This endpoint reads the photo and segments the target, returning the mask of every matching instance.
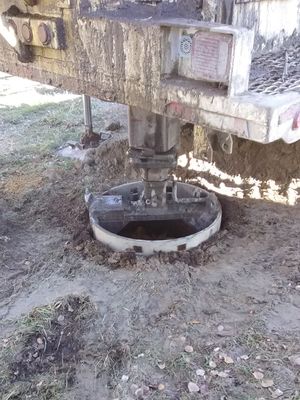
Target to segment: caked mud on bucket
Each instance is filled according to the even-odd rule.
[[[135,182],[115,187],[100,195],[86,194],[86,200],[89,210],[89,215],[94,235],[96,239],[116,251],[134,250],[138,254],[151,255],[157,252],[167,252],[188,250],[196,247],[207,240],[220,230],[222,215],[221,206],[216,196],[204,190],[185,183],[176,183],[176,201],[170,200],[166,207],[156,209],[142,206],[138,199],[142,198],[143,182]]]

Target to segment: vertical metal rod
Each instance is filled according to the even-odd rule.
[[[91,100],[90,96],[86,95],[82,95],[83,106],[84,114],[84,119],[85,129],[86,133],[90,134],[93,132],[92,117],[91,104]]]

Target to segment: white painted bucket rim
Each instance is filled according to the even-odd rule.
[[[156,253],[163,252],[167,253],[177,251],[190,250],[197,247],[212,237],[220,230],[222,218],[222,209],[219,201],[216,198],[218,210],[218,213],[214,221],[207,227],[194,234],[175,239],[155,240],[134,239],[118,235],[106,229],[99,225],[90,212],[90,219],[92,228],[96,239],[105,245],[116,251],[122,252],[131,250],[139,254],[148,256]],[[134,183],[125,184],[112,188],[115,189],[140,183],[136,182]],[[190,185],[183,183],[178,183],[184,185]],[[110,193],[109,189],[106,193]]]

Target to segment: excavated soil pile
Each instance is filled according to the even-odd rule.
[[[238,138],[234,138],[233,155],[228,155],[221,151],[214,152],[214,160],[217,167],[231,175],[241,175],[242,179],[252,177],[262,181],[273,180],[279,185],[288,186],[293,179],[300,179],[300,141],[293,144],[287,144],[281,141],[277,141],[273,143],[265,145]]]
[[[132,168],[129,164],[127,156],[128,146],[127,132],[114,134],[112,138],[104,142],[97,148],[89,150],[84,161],[83,168],[84,171],[87,175],[92,176],[95,183],[102,184],[104,183],[111,187],[111,182],[118,180],[120,183],[120,180],[125,182],[136,177]]]

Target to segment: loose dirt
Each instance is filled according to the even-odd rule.
[[[1,369],[1,388],[4,398],[52,398],[52,394],[56,396],[75,383],[76,375],[76,365],[80,360],[80,352],[83,347],[82,337],[94,317],[95,312],[88,298],[70,295],[65,298],[57,299],[53,304],[42,307],[36,308],[16,324],[14,332],[5,339],[0,353]],[[52,385],[45,384],[46,377],[50,381],[52,376]]]
[[[248,178],[252,177],[262,181],[273,180],[284,188],[288,187],[292,180],[296,179],[300,179],[300,141],[293,144],[287,144],[282,141],[279,141],[263,146],[257,143],[242,139],[236,138],[234,140],[233,155],[227,155],[223,152],[219,151],[214,153],[214,160],[218,168],[232,175],[241,175],[242,178]]]
[[[64,308],[55,312],[50,321],[63,314],[62,326],[71,328],[66,347],[72,346],[71,382],[62,386],[51,386],[58,376],[51,369],[33,370],[24,355],[10,346],[12,366],[29,366],[31,379],[45,389],[43,397],[35,390],[30,393],[33,399],[105,400],[162,399],[206,399],[210,400],[231,399],[273,399],[282,392],[279,399],[299,400],[300,376],[296,360],[300,353],[300,278],[299,255],[300,218],[299,205],[293,207],[261,200],[241,199],[220,196],[224,214],[222,229],[213,239],[193,251],[170,254],[157,254],[149,258],[138,257],[132,252],[114,253],[92,238],[83,198],[85,187],[101,192],[114,184],[137,178],[126,160],[126,121],[123,107],[110,109],[106,103],[97,102],[99,128],[103,129],[118,116],[124,131],[112,132],[112,137],[98,149],[93,149],[84,163],[59,159],[52,148],[41,156],[30,148],[22,147],[21,165],[9,158],[2,160],[0,172],[0,248],[1,281],[0,290],[0,355],[7,349],[8,339],[18,332],[16,326],[37,307],[46,308],[56,303],[58,298],[88,298],[94,313],[93,324],[84,324],[77,307],[71,305],[73,313]],[[0,373],[0,379],[6,379],[0,390],[3,399],[25,399],[28,371],[22,367],[26,374],[19,376],[19,392],[15,393],[13,384]],[[13,126],[6,117],[1,134],[2,144],[8,132],[20,132],[24,119]],[[39,332],[30,338],[22,349],[34,353]],[[69,132],[65,121],[52,110],[52,118],[60,119],[63,133]],[[54,323],[53,347],[58,348],[59,328]],[[189,393],[190,383],[196,384],[200,392]],[[18,190],[8,190],[16,179],[18,175]],[[71,99],[76,115],[81,113],[80,102],[75,106]],[[41,129],[56,130],[45,122]],[[35,173],[41,180],[32,179],[32,186],[28,182]],[[61,341],[59,357],[53,360],[54,366],[62,354]],[[25,122],[31,119],[31,109],[26,115]],[[24,142],[30,134],[29,129],[24,132]],[[193,346],[193,352],[186,352],[186,346]],[[57,137],[57,148],[64,143]],[[264,379],[256,379],[258,370]]]

